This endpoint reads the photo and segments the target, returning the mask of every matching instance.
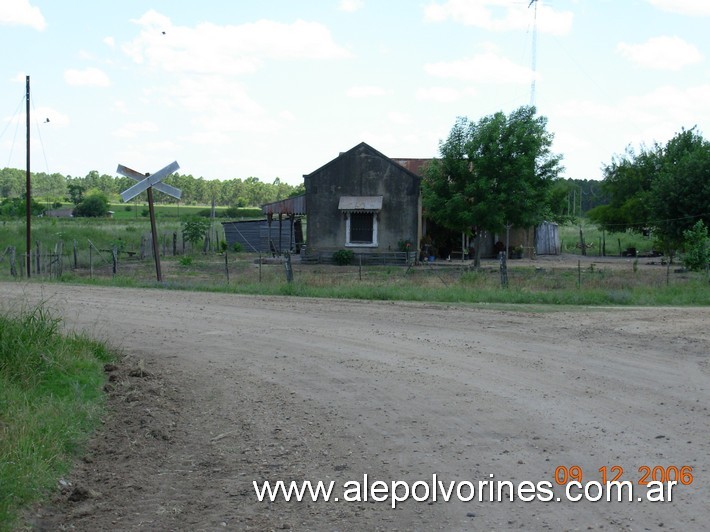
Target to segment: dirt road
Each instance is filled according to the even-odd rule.
[[[79,530],[378,530],[658,530],[702,530],[710,518],[709,464],[710,448],[710,308],[646,309],[501,310],[439,305],[240,296],[172,291],[0,283],[0,299],[5,307],[21,301],[42,301],[61,312],[67,327],[87,331],[121,349],[128,358],[109,372],[108,394],[111,412],[85,458],[66,480],[71,483],[52,505],[29,517],[37,528],[73,527]],[[555,501],[478,502],[455,502],[407,500],[392,510],[388,502],[345,502],[343,485],[349,481],[431,481],[434,473],[443,484],[495,480],[515,483],[552,481],[557,467],[582,469],[584,482],[601,479],[600,467],[623,466],[623,480],[639,481],[644,468],[692,466],[693,483],[674,487],[671,502],[637,502],[646,491],[635,483],[634,502],[569,502],[563,488],[554,484]],[[252,481],[334,481],[339,502],[258,502]]]

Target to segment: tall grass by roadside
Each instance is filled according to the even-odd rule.
[[[500,288],[497,274],[486,272],[468,272],[458,276],[441,274],[441,277],[425,271],[407,275],[404,268],[387,268],[362,280],[352,273],[348,277],[296,272],[294,283],[285,282],[280,266],[264,274],[263,282],[236,278],[230,285],[212,280],[187,277],[158,283],[148,278],[117,276],[112,279],[92,279],[65,276],[64,282],[132,288],[146,288],[254,295],[274,295],[322,298],[474,304],[504,304],[613,306],[710,306],[710,284],[703,273],[667,284],[662,275],[657,278],[636,280],[631,274],[612,276],[599,271],[582,278],[582,287],[577,287],[577,272],[556,272],[547,279],[534,271],[509,271],[510,287]]]
[[[103,363],[112,358],[105,345],[77,334],[62,335],[60,330],[61,322],[42,306],[15,315],[0,315],[0,530],[11,530],[21,508],[47,494],[49,489],[56,485],[58,477],[68,469],[72,458],[99,420],[103,407],[102,389],[104,381]]]

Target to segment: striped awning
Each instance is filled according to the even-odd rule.
[[[383,196],[340,196],[338,209],[345,212],[379,212],[382,208]]]

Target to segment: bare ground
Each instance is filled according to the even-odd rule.
[[[440,305],[240,296],[172,291],[7,283],[0,283],[2,307],[43,300],[63,315],[67,327],[86,331],[120,349],[126,356],[114,367],[107,367],[108,412],[103,426],[50,504],[27,515],[27,525],[42,530],[562,530],[704,530],[710,517],[710,492],[707,487],[710,449],[710,334],[710,308],[523,309],[507,310]],[[623,480],[638,481],[641,466],[692,466],[694,481],[674,489],[672,502],[453,502],[404,502],[393,511],[386,502],[257,502],[252,480],[335,480],[340,485],[349,480],[430,480],[434,473],[444,482],[481,480],[552,481],[556,466],[581,466],[585,480],[600,480],[599,467],[623,466]]]

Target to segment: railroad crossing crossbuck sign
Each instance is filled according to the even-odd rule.
[[[148,174],[144,175],[136,171],[119,164],[116,172],[139,182],[120,194],[124,202],[128,202],[142,192],[147,190],[154,260],[155,258],[157,281],[162,282],[162,275],[160,263],[159,250],[152,192],[153,188],[174,197],[179,200],[181,196],[181,190],[161,182],[163,179],[179,169],[179,164],[175,161],[152,175]]]
[[[128,202],[136,196],[150,187],[174,197],[177,199],[181,199],[181,190],[161,182],[161,180],[179,169],[179,165],[176,161],[151,175],[146,176],[122,165],[118,165],[117,173],[140,182],[135,185],[122,192],[121,196],[124,202]]]

